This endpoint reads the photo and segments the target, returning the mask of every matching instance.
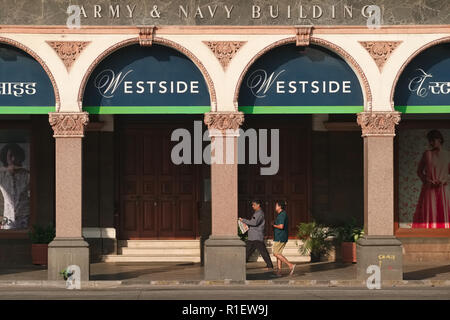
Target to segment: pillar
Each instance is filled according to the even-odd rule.
[[[381,273],[381,280],[402,280],[403,276],[402,265],[402,244],[394,235],[394,146],[395,126],[400,122],[400,112],[363,112],[358,115],[357,121],[362,129],[362,135],[364,142],[364,235],[357,243],[357,279],[366,279],[370,276],[367,272],[368,265],[376,265],[380,267]]]
[[[82,112],[80,113],[49,113],[49,121],[54,131],[55,149],[56,188],[55,192],[56,202],[56,238],[49,244],[48,255],[48,280],[63,280],[60,272],[72,264],[80,267],[82,281],[89,280],[90,267],[89,260],[89,246],[82,236],[82,139],[84,135],[84,128],[89,120],[88,113]]]
[[[205,115],[205,123],[208,127],[211,140],[211,191],[212,221],[211,236],[205,242],[205,251],[204,272],[205,280],[222,280],[229,279],[235,281],[242,281],[246,279],[245,243],[241,241],[237,234],[238,206],[238,160],[237,156],[239,129],[244,120],[244,115],[240,112],[210,112]]]

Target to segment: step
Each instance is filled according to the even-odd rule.
[[[127,255],[158,255],[163,256],[180,255],[178,254],[185,255],[200,256],[200,248],[153,248],[155,247],[150,248],[144,247],[145,248],[127,247],[118,248],[118,254]]]
[[[200,240],[118,240],[118,247],[139,248],[165,248],[163,249],[170,248],[189,248],[196,249],[194,248],[200,249]]]
[[[149,255],[106,255],[101,257],[101,262],[188,262],[199,263],[201,260],[200,255],[196,256],[185,255],[169,256],[165,256],[155,255],[157,256]]]
[[[295,255],[291,256],[285,255],[285,256],[289,262],[310,262],[310,257],[308,256]],[[256,261],[259,262],[264,262],[263,258],[259,255],[259,256]],[[272,262],[276,262],[276,258],[272,255],[270,256],[272,261]],[[254,259],[250,259],[250,261],[254,261]]]

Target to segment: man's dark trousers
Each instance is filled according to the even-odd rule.
[[[270,256],[265,245],[263,241],[256,240],[250,241],[252,240],[247,240],[246,247],[246,261],[248,262],[250,257],[255,250],[257,248],[259,252],[263,258],[268,268],[273,268],[273,264],[270,258]]]

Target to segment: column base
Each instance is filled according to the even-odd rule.
[[[228,279],[234,281],[246,281],[246,244],[236,236],[210,236],[208,240],[205,241],[205,253],[204,274],[205,280],[224,280]]]
[[[81,275],[81,281],[89,281],[90,271],[89,248],[89,244],[82,238],[56,238],[49,244],[48,253],[48,280],[63,280],[63,276],[59,273],[71,265],[76,265],[80,267]]]
[[[367,273],[367,267],[371,265],[379,266],[381,271],[381,281],[386,280],[403,280],[403,260],[402,245],[400,241],[393,236],[365,236],[357,241],[357,279],[362,280],[366,280],[371,275]]]

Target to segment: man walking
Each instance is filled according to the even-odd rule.
[[[252,201],[252,206],[254,213],[251,219],[247,219],[239,218],[239,220],[249,226],[248,235],[248,239],[246,245],[246,261],[248,262],[251,255],[257,249],[263,258],[266,264],[268,269],[273,270],[273,264],[271,260],[270,256],[264,243],[264,236],[265,220],[264,213],[261,209],[261,201],[257,200]]]
[[[287,204],[283,201],[277,201],[275,206],[275,210],[278,215],[273,226],[274,228],[274,234],[273,251],[274,255],[277,259],[277,274],[281,276],[282,264],[283,262],[288,265],[290,271],[290,275],[292,275],[294,271],[296,265],[289,262],[282,254],[284,248],[288,240],[288,218],[287,214],[285,210]]]

